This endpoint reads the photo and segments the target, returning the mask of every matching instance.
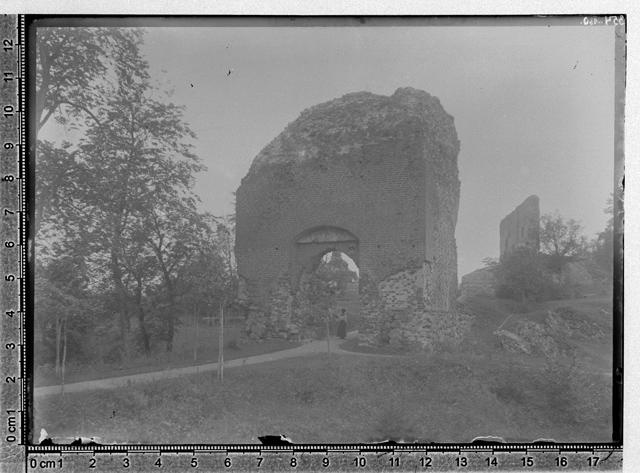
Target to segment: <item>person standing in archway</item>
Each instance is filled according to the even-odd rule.
[[[337,328],[337,336],[342,339],[346,338],[347,319],[346,310],[345,308],[342,308],[340,317]]]

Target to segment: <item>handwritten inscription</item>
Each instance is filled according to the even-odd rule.
[[[611,26],[621,26],[625,24],[625,17],[622,15],[615,16],[585,16],[582,20],[582,24],[588,26],[596,26],[600,25]]]

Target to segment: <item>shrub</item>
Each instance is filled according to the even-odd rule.
[[[498,281],[498,286],[496,290],[496,296],[500,298],[508,298],[523,302],[556,299],[562,296],[562,288],[554,279],[553,274],[547,269],[545,257],[529,248],[524,247],[516,249],[503,257],[501,261],[493,264],[492,269]]]

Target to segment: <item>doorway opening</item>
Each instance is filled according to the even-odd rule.
[[[344,317],[348,331],[357,330],[361,324],[359,288],[360,271],[354,260],[345,253],[335,250],[331,250],[324,255],[315,271],[315,276],[330,288],[328,297],[330,298],[329,305],[333,314],[335,315],[335,319],[332,323],[332,333],[337,334],[340,319]]]

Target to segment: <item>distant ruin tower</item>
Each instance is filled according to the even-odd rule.
[[[538,253],[540,247],[539,226],[540,216],[539,203],[539,199],[537,195],[532,195],[527,198],[500,222],[500,257],[502,258],[515,249],[525,247],[530,248]]]
[[[308,108],[257,155],[237,192],[236,217],[236,254],[242,292],[250,309],[248,332],[255,338],[277,335],[293,324],[303,328],[309,309],[305,283],[328,251],[342,251],[358,265],[360,271],[359,294],[363,325],[359,333],[374,342],[432,346],[436,339],[446,338],[448,331],[458,334],[453,305],[457,292],[457,263],[455,233],[460,188],[457,163],[459,144],[453,119],[443,108],[438,99],[423,91],[402,87],[389,97],[360,91]]]

